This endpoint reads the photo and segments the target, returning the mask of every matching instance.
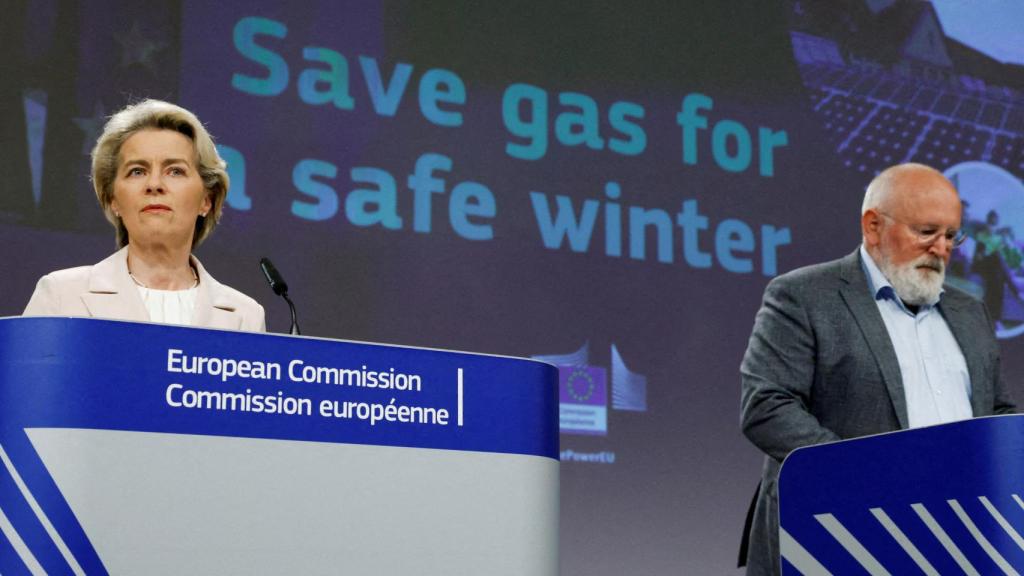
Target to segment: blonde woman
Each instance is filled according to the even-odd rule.
[[[253,331],[265,331],[264,310],[255,300],[215,280],[190,252],[211,233],[220,217],[229,184],[224,162],[218,154],[211,137],[195,115],[179,106],[156,100],[147,100],[127,107],[112,116],[92,151],[92,182],[100,207],[115,229],[118,251],[98,264],[62,270],[43,276],[23,313],[27,316],[78,316]]]

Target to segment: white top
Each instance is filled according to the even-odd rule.
[[[198,292],[198,285],[184,290],[164,290],[148,288],[137,284],[136,286],[149,315],[150,321],[160,323],[192,326],[196,300]]]

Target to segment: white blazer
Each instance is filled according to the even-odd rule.
[[[149,316],[135,283],[129,275],[127,263],[127,246],[97,264],[56,271],[41,277],[24,312],[23,316],[73,316],[132,321],[150,321]],[[266,331],[264,308],[253,299],[238,291],[215,280],[193,255],[189,259],[197,271],[199,282],[192,325],[198,327],[251,331]]]

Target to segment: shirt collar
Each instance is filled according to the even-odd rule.
[[[900,298],[898,298],[892,285],[879,268],[862,243],[860,247],[860,252],[863,271],[867,277],[869,290],[876,300],[892,300],[902,309],[910,313]],[[933,307],[932,305],[921,305],[919,310],[923,312]],[[940,301],[941,295],[944,289],[940,293]]]

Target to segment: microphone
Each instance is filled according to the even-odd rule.
[[[268,258],[264,257],[260,261],[261,268],[271,288],[276,295],[286,295],[288,290],[287,284],[276,268]]]
[[[288,296],[288,287],[286,282],[276,268],[268,258],[264,257],[260,259],[260,267],[270,287],[275,294],[283,297],[289,306],[291,317],[291,325],[290,334],[295,335],[300,335],[295,306]]]

